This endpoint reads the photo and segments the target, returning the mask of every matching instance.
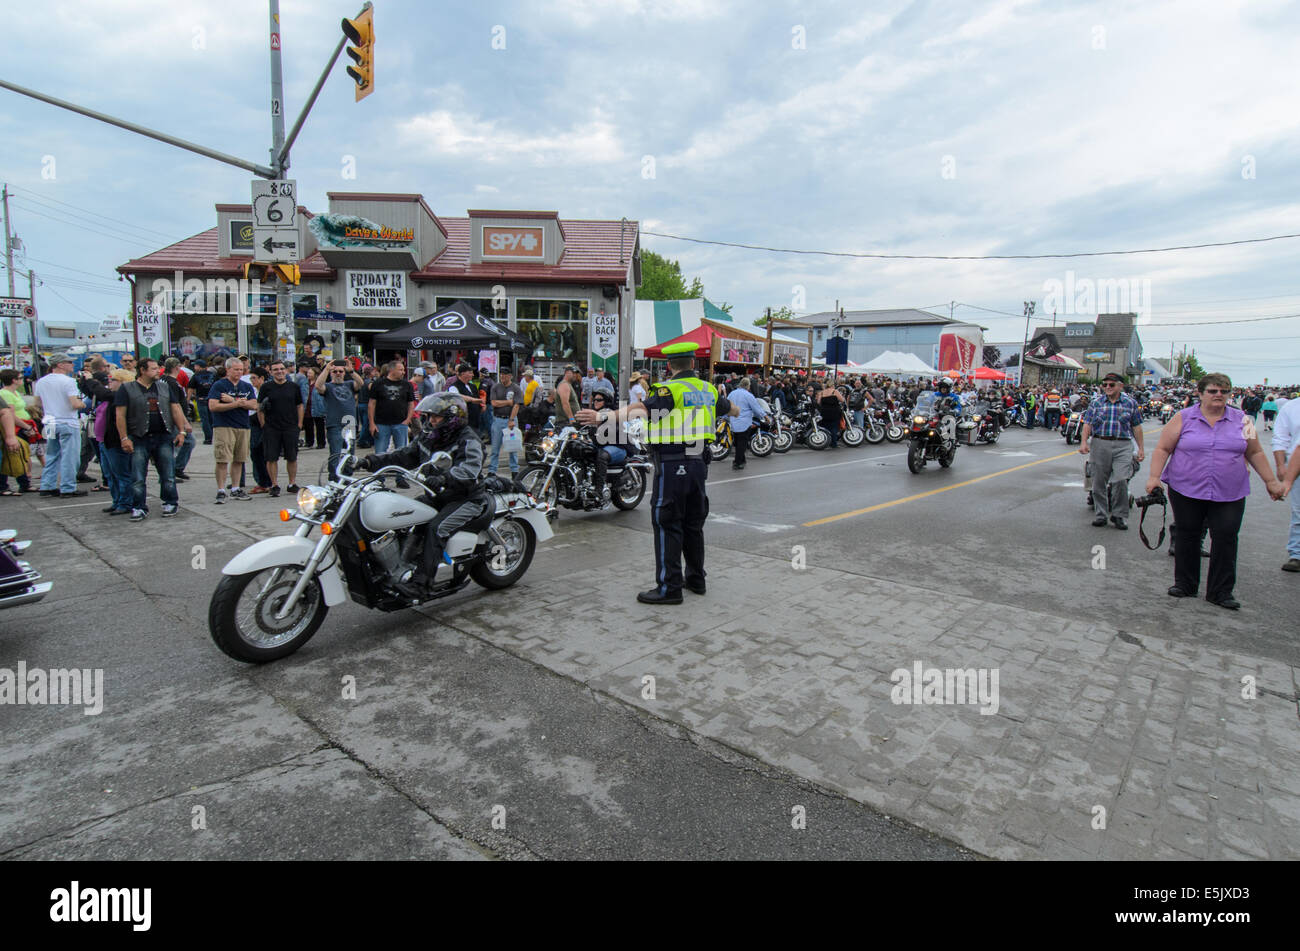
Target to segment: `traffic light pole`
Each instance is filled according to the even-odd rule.
[[[276,179],[284,179],[290,163],[285,134],[280,17],[279,0],[269,0],[270,16],[269,28],[270,42],[272,143],[270,153]],[[277,356],[289,365],[297,352],[289,286],[283,280],[276,283],[276,323],[275,332]],[[305,117],[305,110],[298,123],[298,128]],[[260,301],[258,311],[260,321]]]

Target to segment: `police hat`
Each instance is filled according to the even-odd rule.
[[[681,342],[664,346],[661,352],[667,357],[677,358],[686,357],[694,357],[699,345],[692,342]]]

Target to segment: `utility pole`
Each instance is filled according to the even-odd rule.
[[[765,309],[766,321],[765,319],[766,338],[764,368],[764,378],[771,374],[772,350],[772,311],[770,306]]]
[[[4,225],[5,260],[8,281],[8,296],[12,299],[15,295],[15,285],[12,254],[12,239],[10,231],[10,220],[9,216],[7,183],[4,184],[2,193]],[[12,355],[12,368],[18,370],[17,318],[10,317],[8,327],[8,338]]]
[[[33,368],[32,377],[33,383],[41,377],[39,353],[37,343],[37,334],[36,319],[34,315],[29,322],[29,337]],[[34,294],[35,283],[33,270],[29,269],[28,273],[29,285],[29,296],[33,308],[35,307]],[[18,370],[16,361],[13,369]]]
[[[283,101],[282,61],[279,0],[269,0],[270,12],[270,44],[272,144],[270,152],[272,165],[276,179],[284,179],[289,165],[289,157],[285,146],[285,130]],[[287,362],[293,360],[296,353],[296,344],[289,286],[281,279],[276,284],[276,336],[280,351],[278,355]],[[293,209],[294,220],[297,220],[296,209]],[[260,319],[260,302],[258,309]]]
[[[1026,385],[1026,369],[1027,345],[1029,337],[1030,319],[1034,312],[1035,308],[1035,302],[1029,301],[1023,303],[1026,325],[1020,363],[1019,385],[1022,387]]]

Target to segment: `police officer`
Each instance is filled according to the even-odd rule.
[[[682,586],[702,595],[706,592],[703,529],[709,509],[706,487],[708,457],[707,444],[715,438],[716,416],[737,416],[739,411],[708,382],[698,378],[695,372],[695,343],[678,343],[662,349],[668,360],[670,379],[653,387],[647,399],[602,417],[590,409],[577,414],[583,424],[615,423],[624,416],[648,415],[647,440],[654,453],[655,476],[653,486],[652,512],[657,570],[655,587],[636,596],[639,602],[651,604],[682,604]],[[685,579],[681,569],[685,558]]]

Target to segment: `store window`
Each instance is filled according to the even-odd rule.
[[[530,356],[536,360],[563,360],[585,365],[588,358],[588,300],[517,300],[515,304],[516,330],[531,342]]]
[[[494,309],[493,300],[489,298],[485,299],[479,299],[464,297],[436,297],[435,302],[435,310],[440,310],[459,301],[463,301],[484,315],[502,322],[506,321],[506,311],[504,306],[499,310]]]
[[[236,316],[229,314],[204,314],[172,313],[170,323],[171,355],[184,356],[209,362],[237,355],[238,338]]]

